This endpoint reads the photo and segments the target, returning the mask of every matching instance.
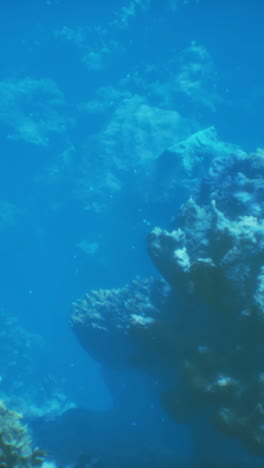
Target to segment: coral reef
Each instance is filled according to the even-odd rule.
[[[47,375],[43,367],[38,364],[46,352],[45,343],[44,338],[39,335],[31,333],[20,325],[16,317],[8,313],[4,310],[0,310],[0,367],[1,371],[0,378],[0,400],[3,400],[7,406],[13,410],[20,412],[26,417],[32,419],[41,417],[46,418],[52,418],[57,416],[70,408],[74,407],[74,403],[68,400],[62,389],[62,385],[57,376],[53,376],[51,372]],[[32,357],[39,357],[36,361]]]
[[[42,464],[45,455],[43,451],[38,448],[32,449],[31,440],[26,426],[23,426],[20,421],[21,417],[20,415],[7,409],[2,402],[0,404],[0,464],[1,468],[33,468],[38,467]]]
[[[116,97],[116,92],[110,88],[105,88],[103,94],[108,106],[110,101],[113,107],[108,111],[109,117],[100,131],[89,136],[83,148],[79,173],[74,186],[74,196],[84,204],[88,210],[99,212],[129,190],[142,195],[152,189],[152,169],[155,159],[159,157],[164,149],[172,144],[185,138],[190,134],[191,125],[176,111],[167,110],[149,105],[145,98],[139,95],[132,95],[128,93]]]
[[[134,281],[130,284],[118,289],[104,290],[94,290],[73,304],[73,312],[71,321],[71,325],[79,340],[92,357],[107,366],[119,367],[127,365],[137,351],[133,342],[135,338],[138,346],[141,338],[145,349],[145,341],[151,334],[150,330],[154,327],[159,317],[163,299],[166,295],[167,286],[161,280],[154,280],[150,278],[142,281]]]
[[[264,152],[260,150],[251,155],[234,146],[215,141],[215,145],[204,143],[200,155],[196,137],[183,144],[186,168],[191,161],[199,161],[202,153],[211,163],[201,169],[202,180],[194,188],[188,201],[183,204],[168,230],[155,227],[148,237],[148,251],[153,262],[170,287],[162,286],[162,292],[153,307],[152,299],[156,286],[155,282],[151,283],[152,291],[150,295],[149,283],[141,290],[139,302],[132,287],[128,308],[126,295],[130,287],[112,292],[95,292],[74,306],[74,328],[89,353],[99,334],[107,344],[107,349],[101,346],[102,355],[114,346],[115,354],[127,358],[121,345],[122,340],[134,349],[140,345],[142,352],[163,361],[163,366],[157,366],[156,371],[163,380],[165,390],[161,393],[161,401],[171,416],[178,421],[192,421],[196,414],[206,414],[217,428],[226,435],[239,438],[253,453],[264,455],[264,369],[263,365],[264,345],[263,337],[264,329]],[[160,370],[165,367],[170,369],[170,379]],[[97,355],[98,359],[106,363],[105,357]],[[136,323],[137,333],[131,333]],[[181,376],[180,384],[176,376],[179,372]],[[194,173],[190,167],[190,181]],[[140,282],[135,287],[140,290]]]
[[[175,200],[175,194],[184,191],[186,197],[192,189],[192,193],[198,190],[201,179],[207,175],[210,165],[214,159],[218,158],[229,157],[231,153],[238,154],[238,149],[230,144],[218,140],[216,129],[212,126],[191,135],[185,140],[177,142],[170,146],[154,161],[152,169],[152,175],[150,193],[152,199],[166,201],[170,199]]]
[[[149,251],[152,259],[162,274],[177,292],[183,296],[186,304],[181,330],[189,346],[181,365],[184,371],[185,395],[189,393],[188,406],[190,411],[190,402],[198,407],[202,404],[216,410],[214,419],[217,426],[226,432],[243,438],[257,450],[264,450],[263,423],[264,405],[262,356],[264,351],[263,344],[263,292],[264,270],[263,266],[264,240],[264,221],[250,216],[244,216],[231,220],[218,210],[215,203],[201,208],[192,199],[183,206],[181,216],[181,227],[171,232],[155,228],[149,237]],[[177,391],[166,393],[166,407],[170,408],[176,418],[175,402],[179,397]]]
[[[0,119],[1,124],[3,124],[9,129],[8,138],[10,140],[20,141],[39,146],[44,146],[48,145],[52,135],[59,135],[64,133],[71,120],[65,114],[65,104],[64,95],[53,80],[47,79],[37,79],[25,78],[23,79],[12,79],[0,80],[0,98],[1,102]],[[27,112],[30,105],[31,112]]]
[[[225,432],[241,438],[255,451],[264,453],[264,396],[262,356],[264,352],[263,339],[264,322],[263,318],[264,306],[264,221],[263,217],[264,155],[260,150],[253,156],[238,150],[231,155],[214,160],[205,179],[202,184],[197,199],[204,203],[199,204],[191,198],[181,209],[177,222],[178,228],[171,231],[155,228],[149,237],[148,248],[151,258],[161,273],[169,283],[184,299],[186,303],[183,331],[186,341],[191,346],[181,363],[184,377],[185,395],[189,393],[188,406],[206,407],[211,413],[216,426]],[[173,391],[168,392],[165,398],[168,406],[176,417],[175,401],[179,398],[177,389],[174,399]]]

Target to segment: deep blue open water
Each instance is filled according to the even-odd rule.
[[[59,467],[122,466],[166,466],[200,467],[206,451],[212,467],[217,465],[224,451],[233,467],[235,461],[262,465],[262,459],[255,460],[238,442],[213,432],[206,419],[189,424],[174,422],[161,405],[155,391],[154,377],[143,370],[128,365],[126,369],[104,369],[80,345],[70,326],[71,304],[90,290],[118,288],[136,279],[159,275],[146,252],[147,234],[156,226],[167,228],[183,202],[189,198],[188,190],[180,183],[165,197],[166,183],[161,186],[151,172],[157,159],[168,147],[185,140],[197,131],[215,126],[219,140],[237,145],[247,152],[263,147],[264,71],[263,51],[264,37],[264,3],[259,0],[3,0],[0,4],[0,275],[1,342],[0,397],[11,408],[22,412],[32,432],[33,443],[42,446],[48,453],[47,461]]]

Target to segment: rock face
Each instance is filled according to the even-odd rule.
[[[96,357],[106,362],[107,352],[102,343],[107,343],[107,349],[113,348],[117,356],[122,349],[121,341],[132,347],[141,349],[141,357],[145,353],[163,362],[164,366],[157,366],[157,372],[163,380],[165,389],[161,397],[164,406],[175,420],[191,420],[198,411],[207,414],[216,427],[228,435],[238,437],[255,453],[264,454],[264,262],[264,153],[260,150],[250,156],[239,148],[218,143],[217,147],[224,149],[222,154],[213,151],[213,146],[204,144],[203,150],[210,162],[199,185],[177,215],[169,230],[156,228],[149,234],[148,249],[151,258],[169,287],[154,282],[140,283],[112,293],[99,291],[74,305],[73,328],[89,352],[96,347],[102,355]],[[163,367],[170,370],[170,379],[158,370]],[[194,145],[194,161],[199,159],[198,147]],[[93,345],[95,337],[100,337],[102,347]],[[186,165],[191,160],[186,142]],[[180,372],[181,384],[172,377]],[[189,144],[193,145],[193,139],[189,139]],[[123,358],[128,356],[121,352]]]

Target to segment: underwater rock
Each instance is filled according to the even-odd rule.
[[[116,168],[120,170],[125,170],[145,168],[154,160],[159,157],[162,151],[174,142],[187,136],[189,132],[189,128],[185,119],[176,111],[152,106],[140,95],[130,95],[120,101],[118,105],[115,109],[108,123],[98,136],[98,143],[102,152],[108,160],[114,161]]]
[[[171,231],[155,228],[148,237],[148,251],[154,263],[164,277],[190,307],[177,313],[184,314],[182,331],[188,344],[181,364],[184,392],[176,388],[165,391],[162,398],[166,408],[175,419],[182,416],[179,407],[188,408],[188,413],[205,408],[211,415],[215,425],[228,435],[239,437],[254,452],[264,455],[264,407],[263,364],[264,346],[263,342],[264,324],[264,251],[263,189],[264,179],[263,152],[259,150],[256,155],[249,155],[239,150],[227,157],[213,159],[207,177],[203,180],[195,202],[192,198],[183,205],[177,217],[177,227]]]
[[[215,200],[218,208],[231,218],[245,215],[249,215],[263,218],[264,212],[264,150],[258,149],[254,154],[249,154],[236,147],[233,146],[229,152],[221,154],[213,160],[207,175],[202,181],[197,200],[199,204],[207,203],[211,200]]]
[[[32,448],[31,440],[26,426],[23,426],[20,421],[22,416],[5,408],[4,403],[0,403],[0,463],[1,467],[12,468],[33,468],[40,467],[44,459],[44,452],[38,448]]]
[[[117,102],[109,114],[109,118],[102,129],[88,137],[87,142],[83,148],[79,174],[74,189],[74,195],[85,205],[88,210],[99,212],[129,190],[144,197],[152,186],[152,167],[155,159],[159,158],[162,152],[174,142],[184,140],[191,132],[191,126],[178,112],[149,105],[145,98],[139,95],[133,95],[129,93]],[[112,97],[113,91],[108,90],[106,97],[109,93],[105,106],[110,102],[114,101]]]
[[[196,185],[192,198],[183,204],[169,230],[157,227],[148,236],[148,251],[153,262],[170,287],[163,287],[162,301],[154,302],[150,300],[158,283],[137,283],[119,290],[94,292],[83,300],[74,305],[73,328],[84,347],[97,359],[107,365],[112,360],[126,362],[136,349],[141,348],[141,356],[149,353],[158,364],[156,370],[164,385],[161,401],[170,415],[181,422],[192,421],[196,414],[207,414],[214,425],[228,436],[237,437],[254,453],[264,455],[264,339],[264,153],[261,149],[251,156],[237,147],[223,144],[219,146],[198,144],[197,134],[191,141],[195,141],[192,152],[185,160],[196,162],[190,168],[189,176],[198,164],[204,176],[200,184]],[[170,369],[170,380],[159,370],[164,368]],[[206,153],[205,160],[211,161],[207,170],[203,164],[203,157]],[[175,377],[181,372],[181,382]],[[209,134],[215,135],[213,130],[208,130]]]
[[[212,126],[199,131],[191,135],[186,139],[175,143],[167,148],[153,163],[152,172],[152,178],[151,182],[154,189],[150,191],[153,198],[167,200],[186,188],[186,197],[190,192],[194,193],[199,186],[201,179],[207,175],[210,164],[213,159],[226,156],[227,158],[232,152],[236,154],[240,150],[233,145],[223,142],[219,139],[215,128]]]
[[[171,285],[185,294],[193,296],[197,295],[203,300],[218,308],[223,307],[232,309],[239,308],[239,315],[246,307],[251,307],[258,302],[262,302],[257,291],[262,288],[256,284],[262,282],[262,266],[264,258],[264,221],[251,216],[242,216],[233,220],[226,217],[223,212],[218,210],[214,201],[208,206],[200,207],[191,198],[182,208],[179,215],[180,221],[178,229],[171,232],[156,227],[148,237],[148,251],[154,263],[162,274]]]

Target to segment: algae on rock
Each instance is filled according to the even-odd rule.
[[[17,413],[11,411],[0,401],[0,468],[33,468],[38,467],[43,463],[45,453],[40,448],[32,448],[32,442],[27,427],[21,423],[22,416]]]

